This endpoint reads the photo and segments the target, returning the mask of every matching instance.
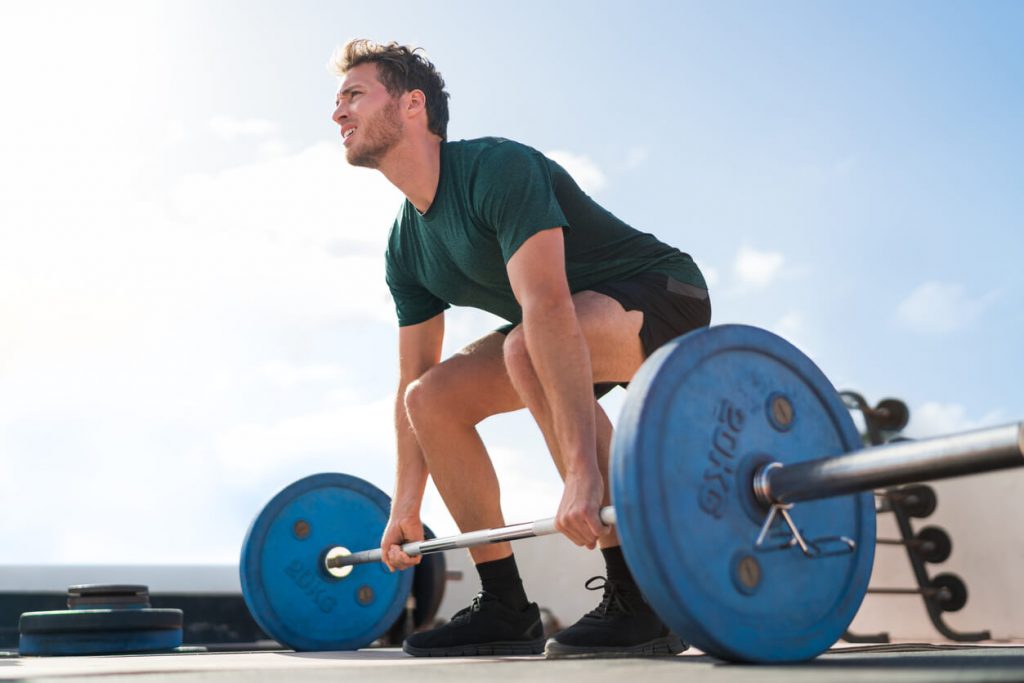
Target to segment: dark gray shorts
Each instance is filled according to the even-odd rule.
[[[613,298],[621,304],[626,311],[638,310],[643,313],[644,319],[639,334],[645,357],[649,357],[655,350],[674,338],[698,328],[708,326],[711,319],[711,308],[710,299],[707,291],[658,273],[643,273],[627,280],[599,284],[588,289]],[[595,384],[595,395],[599,398],[616,386],[627,387],[628,383]],[[507,335],[516,325],[510,324],[499,328],[499,332]]]

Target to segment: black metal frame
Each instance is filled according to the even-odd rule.
[[[894,515],[900,535],[900,544],[904,546],[918,587],[899,591],[880,591],[876,594],[900,592],[921,594],[928,617],[936,630],[949,640],[960,642],[973,642],[991,639],[991,634],[989,630],[970,632],[957,631],[944,622],[943,612],[962,608],[963,604],[947,606],[950,595],[935,589],[934,580],[929,574],[923,554],[919,548],[911,521],[912,516],[927,517],[934,509],[934,490],[921,484],[883,489],[875,493],[879,498],[878,513],[890,512]],[[848,407],[861,413],[865,423],[865,445],[876,446],[895,439],[896,433],[887,431],[880,426],[881,421],[875,411],[858,392],[844,391],[839,393]],[[841,638],[849,643],[889,643],[891,638],[887,632],[872,634],[857,634],[847,630]],[[914,496],[915,489],[932,497],[932,505],[922,513],[920,499]]]

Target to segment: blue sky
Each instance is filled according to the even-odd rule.
[[[303,474],[324,470],[350,471],[390,490],[393,467],[389,412],[395,383],[394,322],[382,279],[382,243],[400,197],[375,173],[345,166],[330,115],[337,81],[324,67],[334,47],[354,36],[422,45],[443,72],[452,95],[451,138],[499,135],[527,143],[561,160],[601,203],[627,221],[693,254],[711,280],[716,322],[745,322],[775,329],[809,353],[838,387],[859,389],[872,400],[895,394],[911,403],[911,434],[928,435],[1024,418],[1021,347],[1024,330],[1024,88],[1024,6],[1013,2],[553,3],[88,3],[41,2],[0,8],[0,57],[5,76],[0,145],[0,491],[12,513],[0,520],[0,562],[234,562],[244,527],[273,492]],[[510,522],[553,513],[560,489],[539,438],[522,415],[483,425],[505,484],[503,502]],[[494,318],[458,310],[450,316],[448,351],[490,330]],[[453,530],[433,492],[424,517],[437,531]]]

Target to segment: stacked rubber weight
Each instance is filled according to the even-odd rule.
[[[128,653],[169,651],[182,645],[183,614],[181,610],[164,608],[156,609],[149,607],[148,587],[136,585],[81,585],[69,587],[67,610],[22,613],[19,623],[19,653],[26,656],[118,654]]]

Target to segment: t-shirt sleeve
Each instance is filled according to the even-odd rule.
[[[399,326],[403,327],[417,324],[430,319],[447,309],[450,305],[431,293],[403,269],[399,259],[390,247],[385,255],[385,277],[395,305]]]
[[[569,224],[557,200],[548,160],[535,150],[513,142],[505,142],[496,146],[481,158],[472,186],[472,201],[474,209],[483,221],[494,229],[506,264],[522,244],[536,233],[555,227],[570,228]]]

